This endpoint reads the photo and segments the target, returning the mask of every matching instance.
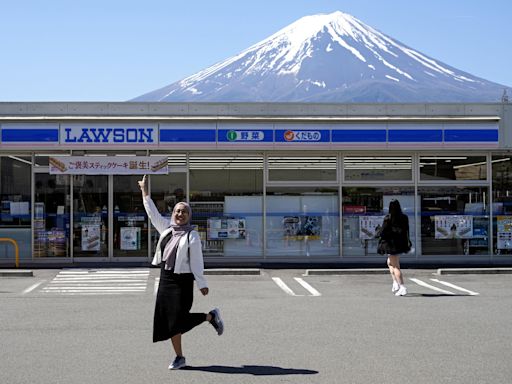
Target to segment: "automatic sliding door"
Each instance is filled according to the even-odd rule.
[[[108,257],[108,176],[104,175],[75,175],[73,181],[73,197],[74,201],[73,224],[73,245],[74,257]]]
[[[114,227],[113,238],[114,247],[113,252],[114,257],[148,257],[148,219],[143,205],[141,192],[137,182],[143,177],[139,175],[113,175],[113,205],[114,209],[113,216]]]

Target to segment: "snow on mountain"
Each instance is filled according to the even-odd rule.
[[[130,101],[211,102],[472,102],[499,102],[505,86],[490,82],[454,68],[419,52],[389,37],[348,14],[337,12],[303,17],[264,40],[250,47],[237,55],[220,62],[182,80],[135,98]]]

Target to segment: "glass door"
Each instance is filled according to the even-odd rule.
[[[33,252],[35,258],[56,257],[70,257],[69,247],[70,231],[69,225],[70,221],[70,184],[68,175],[52,175],[45,173],[35,173],[35,180],[34,223],[33,221],[34,235],[34,243]]]
[[[73,257],[108,257],[108,190],[108,175],[75,175],[73,178]]]
[[[141,192],[137,182],[142,179],[140,175],[113,175],[113,257],[148,257],[148,218],[143,205]]]

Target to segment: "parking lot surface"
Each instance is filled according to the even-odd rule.
[[[0,352],[1,383],[130,383],[171,381],[175,383],[393,383],[401,382],[428,383],[509,383],[512,372],[509,362],[512,351],[510,320],[512,313],[512,280],[509,275],[494,274],[435,275],[432,270],[403,270],[409,293],[404,297],[395,297],[391,292],[391,279],[387,274],[323,275],[305,276],[304,270],[262,270],[261,275],[208,275],[211,293],[204,298],[197,290],[193,311],[206,312],[217,306],[221,309],[226,325],[225,335],[218,337],[210,325],[204,324],[184,336],[184,350],[189,368],[171,372],[166,367],[174,357],[169,342],[152,343],[152,316],[159,271],[152,268],[82,269],[36,270],[33,277],[0,278],[0,338],[4,347]]]

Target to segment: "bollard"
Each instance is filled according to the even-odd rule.
[[[0,238],[0,242],[7,242],[11,243],[14,247],[15,251],[15,262],[16,268],[19,268],[19,249],[17,241],[11,238]]]

